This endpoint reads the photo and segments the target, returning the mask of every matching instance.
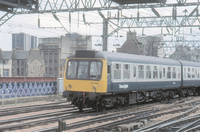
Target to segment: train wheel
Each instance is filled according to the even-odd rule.
[[[81,113],[83,110],[83,101],[79,100],[78,104],[78,108]]]

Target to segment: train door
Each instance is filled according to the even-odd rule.
[[[135,64],[132,64],[132,69],[131,74],[132,72],[132,78],[133,88],[132,89],[134,90],[138,88],[137,81],[137,73],[138,75],[137,70],[137,64],[133,63]]]

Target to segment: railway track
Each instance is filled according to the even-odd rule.
[[[13,115],[25,113],[34,112],[46,110],[60,109],[63,108],[73,108],[73,106],[69,104],[66,104],[66,102],[61,101],[63,102],[52,103],[48,104],[38,105],[27,106],[19,107],[4,109],[0,109],[0,117],[4,116],[8,116]]]
[[[9,119],[0,121],[0,131],[7,131],[18,130],[39,132],[50,131],[58,131],[58,126],[56,125],[59,120],[66,121],[67,124],[65,128],[66,130],[83,132],[100,130],[105,131],[117,131],[120,125],[128,125],[135,122],[137,123],[146,120],[150,120],[155,119],[164,115],[173,114],[171,113],[178,115],[186,112],[188,113],[180,116],[181,117],[176,117],[167,121],[163,121],[158,124],[153,124],[157,127],[159,126],[160,131],[169,128],[167,125],[168,123],[170,127],[170,130],[174,130],[176,125],[177,124],[173,125],[173,121],[175,121],[179,118],[180,120],[184,118],[187,119],[187,115],[194,111],[200,109],[197,107],[193,110],[194,106],[200,105],[200,100],[191,101],[187,98],[182,100],[174,102],[173,104],[151,103],[146,104],[142,105],[135,105],[118,109],[112,110],[107,110],[103,112],[95,112],[90,109],[85,109],[85,112],[79,112],[75,107],[71,108],[70,105],[65,105],[65,108],[62,108],[62,110],[49,113],[46,113],[29,116],[24,116],[22,117]],[[192,128],[189,126],[194,126],[198,128],[198,121],[197,117],[192,117],[187,121],[189,122],[185,121],[186,127],[188,124],[188,128]],[[145,127],[141,128],[135,131],[149,131],[154,131],[152,124],[148,127],[150,128]],[[43,125],[43,129],[34,129],[35,127]],[[190,120],[196,121],[197,123],[191,124]],[[183,125],[176,129],[183,129]],[[79,121],[70,121],[77,119]],[[40,108],[39,104],[36,108]],[[44,127],[48,125],[48,129]],[[47,110],[50,105],[47,105]],[[63,105],[61,103],[57,105]],[[89,126],[86,129],[85,126]],[[31,105],[30,107],[34,109]],[[200,115],[195,115],[200,117]],[[57,103],[55,106],[56,107]],[[16,108],[19,109],[21,108]]]
[[[110,116],[111,115],[107,115],[100,117],[94,118],[89,120],[85,120],[69,124],[68,121],[65,129],[68,130],[83,132],[94,131],[116,131],[118,130],[120,125],[124,125],[122,124],[128,125],[134,122],[138,122],[146,120],[150,120],[155,118],[163,116],[163,115],[172,114],[172,113],[178,115],[173,118],[168,119],[167,121],[163,121],[160,125],[164,123],[166,123],[175,120],[179,118],[182,118],[186,116],[199,109],[199,106],[194,108],[193,109],[194,105],[199,104],[200,99],[193,102],[186,102],[182,100],[183,101],[176,101],[179,103],[169,104],[166,106],[159,108],[154,107],[153,110],[151,106],[151,109],[141,111],[139,107],[138,110],[139,112],[127,112],[128,110],[120,114],[121,113],[114,113],[114,115]],[[43,129],[42,129],[34,131],[32,132],[47,132],[58,131],[58,126],[57,126],[49,128]],[[85,129],[81,127],[92,125],[90,124],[94,124],[89,128],[88,128]],[[104,124],[95,126],[96,123],[97,124],[100,122],[104,122]],[[147,108],[150,108],[151,105],[153,106],[153,104],[151,104],[146,107]],[[153,127],[153,126],[149,127],[151,128],[150,131]],[[158,126],[158,124],[155,124],[155,126]],[[143,107],[145,108],[145,106],[142,106],[141,108]],[[141,130],[139,128],[138,132]],[[185,99],[186,101],[189,99]]]

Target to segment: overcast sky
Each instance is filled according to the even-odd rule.
[[[83,12],[75,12],[71,14],[71,24],[70,26],[69,19],[69,13],[66,12],[62,13],[57,13],[57,15],[62,23],[66,29],[60,28],[58,28],[62,26],[56,21],[52,15],[53,14],[40,14],[20,15],[16,15],[0,27],[0,48],[5,51],[6,50],[11,50],[12,40],[12,33],[18,33],[22,32],[31,35],[39,37],[37,38],[50,37],[58,37],[62,35],[64,35],[68,32],[72,33],[76,32],[82,35],[95,35],[93,42],[96,43],[102,43],[101,39],[102,31],[102,19],[98,13],[97,11],[93,12],[84,12],[84,13],[86,21],[87,22],[91,24],[84,24],[83,21]],[[113,45],[118,43],[122,44],[125,40],[128,29],[126,30],[123,29],[118,32],[118,34],[114,34],[114,36],[109,38],[109,50],[113,50]],[[140,9],[140,15],[143,16],[155,16],[150,9]],[[172,8],[167,9],[166,8],[160,9],[160,8],[156,10],[162,15],[171,15]],[[134,10],[128,11],[123,10],[122,15],[131,16],[137,16],[137,9]],[[147,35],[154,35],[158,34],[157,30],[153,29],[149,29],[145,31],[146,36]],[[136,31],[138,35],[139,35],[143,34],[141,29],[131,29],[132,31]],[[177,10],[178,15],[182,14],[185,7],[183,8],[178,8],[178,12]],[[117,12],[111,11],[111,16],[115,16]],[[40,21],[40,26],[45,28],[38,28],[38,18]],[[190,8],[192,9],[188,9],[188,13],[192,11],[195,7]],[[109,29],[109,33],[113,31],[113,30],[110,26]],[[199,0],[191,0],[188,2],[196,2]],[[4,14],[6,13],[4,12],[0,12],[0,17]],[[47,27],[59,27],[57,28],[49,28]],[[173,0],[168,0],[168,2],[172,1]],[[106,12],[102,13],[106,14]]]

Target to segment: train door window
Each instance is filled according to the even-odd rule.
[[[140,79],[144,79],[144,65],[138,65],[138,78]]]
[[[114,64],[114,79],[121,79],[121,64]]]
[[[198,71],[196,67],[195,69],[195,78],[199,77],[198,76]]]
[[[171,67],[168,67],[167,70],[167,79],[171,79]]]
[[[195,78],[195,71],[193,67],[192,70],[192,78]]]
[[[151,66],[148,66],[147,64],[146,69],[146,79],[151,79]]]
[[[159,79],[162,79],[162,66],[159,66]]]
[[[153,68],[153,79],[158,79],[158,68],[159,67],[155,66]]]
[[[107,67],[107,73],[110,74],[111,72],[111,66],[109,64]]]
[[[137,66],[133,65],[133,78],[137,77],[136,76],[136,67]]]
[[[75,78],[76,78],[77,68],[77,61],[69,61],[67,65],[67,72],[66,76],[67,74],[66,78],[72,78],[70,79]]]
[[[184,73],[184,78],[186,78],[187,73],[186,72],[186,68],[184,68],[184,71],[183,75]]]
[[[189,67],[187,73],[188,74],[188,78],[191,78],[191,71]]]
[[[123,79],[125,80],[129,80],[130,78],[130,65],[128,64],[123,64]]]
[[[165,67],[163,67],[163,77],[165,80],[165,73],[166,75],[165,71]]]
[[[176,79],[176,67],[173,67],[172,70],[172,78],[175,79]]]
[[[178,74],[177,72],[178,79],[180,79],[180,75],[181,71],[180,73],[180,67],[178,67]]]
[[[198,69],[198,78],[200,78],[200,69]]]

